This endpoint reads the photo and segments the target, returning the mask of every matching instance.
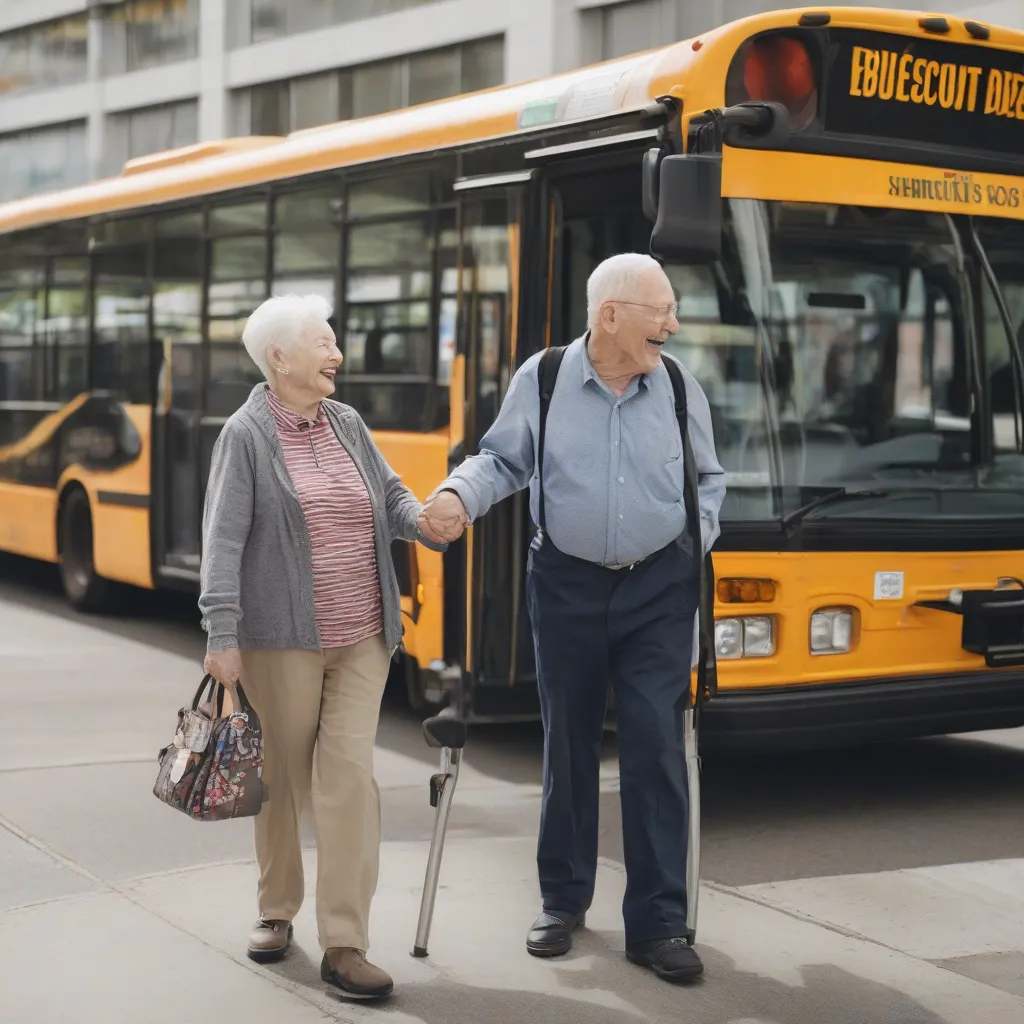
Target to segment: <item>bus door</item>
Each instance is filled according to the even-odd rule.
[[[157,219],[156,226],[157,243],[154,248],[153,317],[154,362],[158,369],[153,415],[153,488],[155,572],[168,585],[197,582],[200,566],[202,497],[199,450],[203,376],[202,315],[203,296],[201,215],[197,212]]]
[[[454,188],[459,198],[459,292],[452,379],[451,466],[476,452],[480,441],[496,417],[512,375],[528,354],[525,322],[534,318],[525,296],[536,294],[535,282],[523,280],[533,261],[537,197],[530,172],[466,175],[458,179]],[[519,493],[495,507],[465,534],[465,542],[450,546],[445,565],[445,662],[463,667],[457,703],[462,716],[477,721],[535,715],[536,707],[531,637],[524,599],[526,497]]]

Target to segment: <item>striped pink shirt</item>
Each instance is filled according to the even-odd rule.
[[[311,541],[315,613],[323,648],[348,646],[374,635],[383,629],[380,583],[375,549],[373,513],[369,495],[359,470],[335,434],[321,407],[314,422],[290,411],[267,386],[266,395],[275,419],[287,469],[299,496]]]

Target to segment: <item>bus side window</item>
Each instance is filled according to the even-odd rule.
[[[204,410],[209,416],[223,418],[230,416],[243,404],[254,385],[264,379],[241,345],[241,335],[246,319],[267,296],[267,270],[266,199],[262,197],[230,205],[212,208],[209,219],[209,259],[207,306],[209,353],[209,372]]]
[[[447,389],[439,400],[437,338],[439,269],[436,257],[440,237],[446,237],[454,225],[453,211],[436,209],[432,194],[433,167],[424,167],[410,173],[375,177],[349,185],[347,206],[348,222],[345,229],[344,320],[338,331],[345,359],[338,381],[339,398],[357,409],[371,428],[422,431],[447,424]]]

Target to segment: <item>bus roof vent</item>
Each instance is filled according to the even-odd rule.
[[[123,177],[187,163],[192,163],[218,156],[259,149],[283,141],[281,136],[252,136],[205,142],[132,159],[125,164],[122,173]]]

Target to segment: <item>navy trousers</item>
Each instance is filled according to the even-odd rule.
[[[527,595],[533,630],[545,740],[543,798],[538,849],[538,871],[544,910],[579,914],[589,908],[594,894],[598,849],[599,767],[609,679],[614,687],[618,735],[622,821],[627,886],[622,910],[627,944],[686,934],[686,870],[688,799],[682,719],[690,677],[693,623],[698,603],[699,571],[685,536],[632,569],[611,570],[567,556],[545,538],[535,540],[528,560]]]

